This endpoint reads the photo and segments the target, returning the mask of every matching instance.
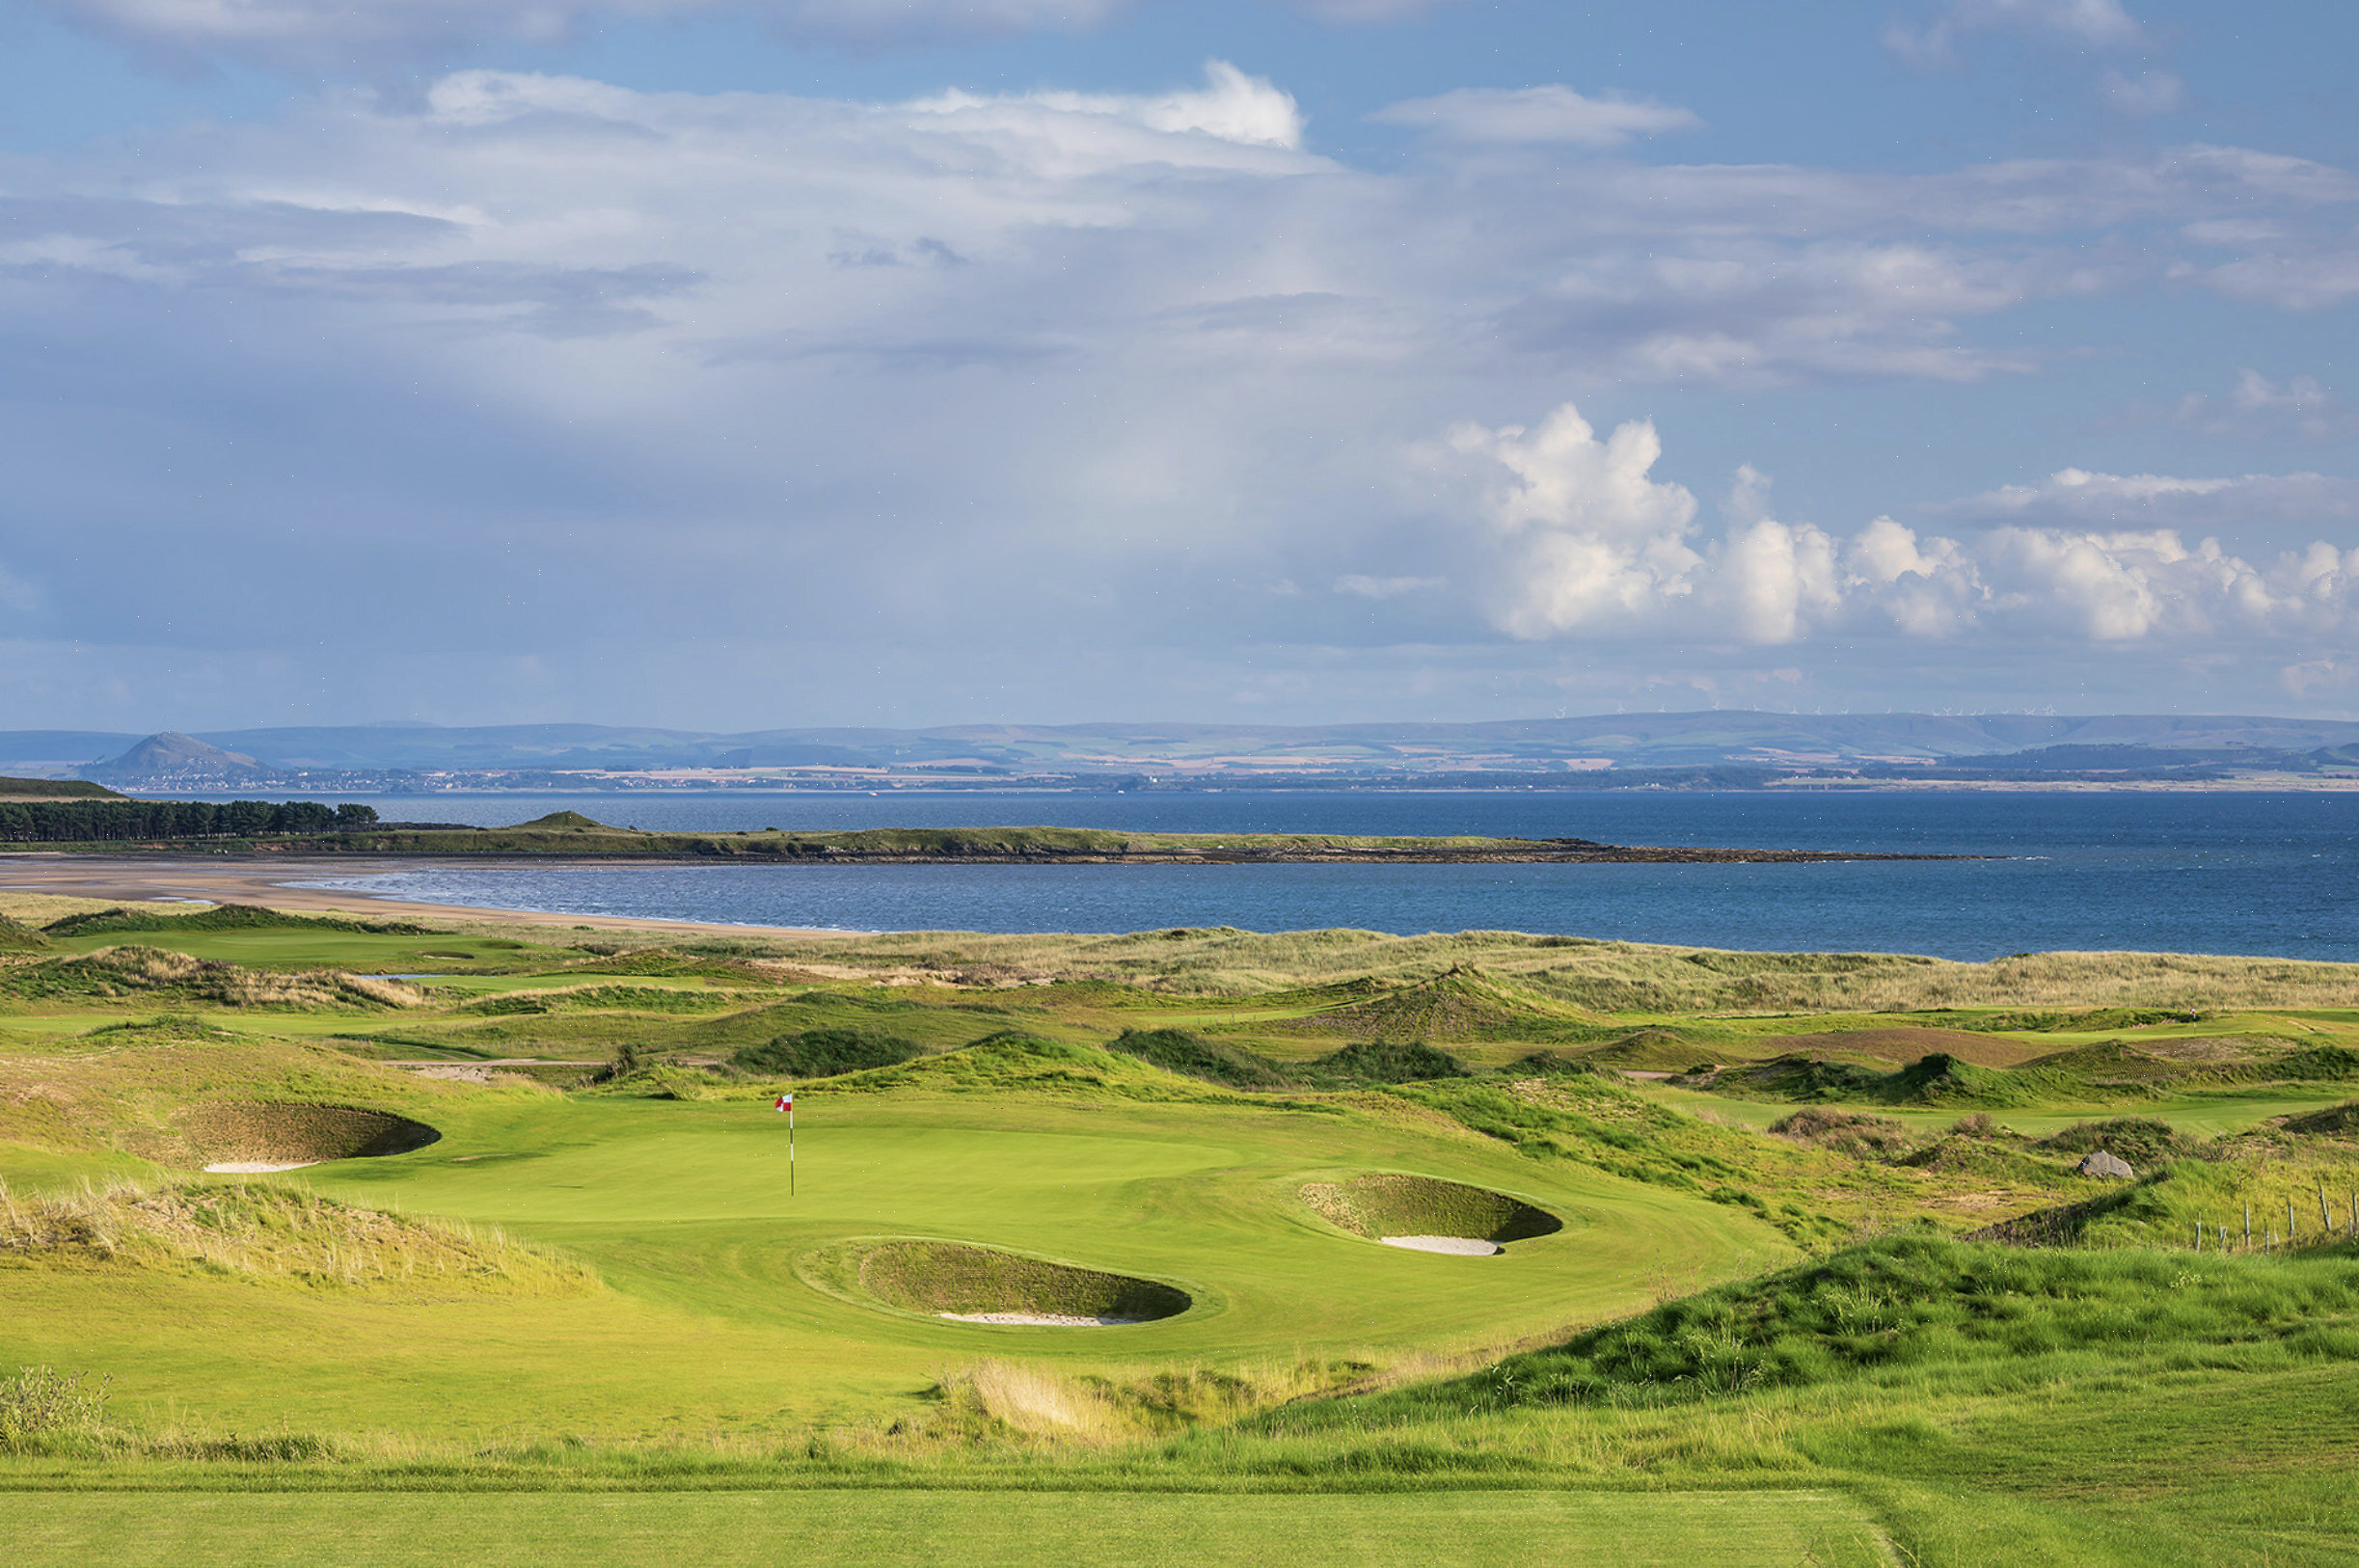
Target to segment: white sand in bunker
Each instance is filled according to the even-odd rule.
[[[1379,1236],[1382,1245],[1430,1253],[1464,1256],[1497,1256],[1505,1250],[1500,1245],[1491,1241],[1478,1238],[1434,1235]]]
[[[935,1314],[944,1319],[961,1322],[1004,1325],[1074,1327],[1122,1326],[1147,1321],[1138,1317],[1106,1315],[1091,1316],[1044,1313],[999,1311],[971,1313],[942,1312]]]
[[[306,1168],[320,1162],[305,1161],[279,1163],[253,1161],[228,1161],[207,1164],[203,1168],[206,1174],[268,1174]]]

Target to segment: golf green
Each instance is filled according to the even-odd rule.
[[[1660,1280],[1731,1278],[1791,1257],[1791,1245],[1746,1210],[1562,1162],[1537,1162],[1433,1117],[1358,1110],[1315,1113],[1267,1104],[1154,1102],[1091,1095],[905,1094],[809,1097],[800,1109],[793,1194],[785,1124],[765,1103],[560,1098],[452,1101],[440,1143],[397,1157],[342,1161],[275,1177],[365,1204],[481,1222],[588,1259],[607,1283],[592,1294],[520,1297],[420,1286],[310,1287],[172,1270],[16,1271],[6,1280],[14,1358],[112,1372],[119,1414],[217,1427],[637,1438],[694,1433],[763,1434],[887,1414],[959,1365],[990,1355],[1080,1369],[1174,1365],[1291,1365],[1301,1356],[1393,1358],[1495,1346],[1645,1307]],[[1115,1328],[957,1323],[885,1306],[824,1266],[869,1237],[959,1241],[1177,1285],[1194,1304],[1179,1316]],[[1406,1171],[1503,1192],[1562,1219],[1564,1228],[1482,1258],[1403,1251],[1337,1229],[1300,1201],[1301,1185],[1372,1171]]]

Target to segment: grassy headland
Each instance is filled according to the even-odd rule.
[[[1783,850],[1618,846],[1579,838],[1427,837],[1300,834],[1148,833],[1041,826],[899,828],[826,831],[661,832],[612,826],[569,810],[509,827],[337,821],[328,808],[299,801],[268,809],[242,825],[225,809],[222,823],[194,837],[176,826],[170,805],[110,801],[0,811],[0,837],[19,850],[103,853],[203,851],[217,853],[741,859],[793,863],[953,864],[977,863],[1213,864],[1288,862],[1690,862],[1947,859],[1961,856]]]

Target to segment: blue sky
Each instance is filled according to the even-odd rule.
[[[2104,0],[1597,6],[1482,0],[0,0],[0,727],[570,719],[712,726],[1140,718],[1361,721],[1693,707],[2359,713],[2358,121],[2342,97],[2359,14],[2340,2],[2239,8]]]

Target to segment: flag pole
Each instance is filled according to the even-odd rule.
[[[793,1100],[790,1096],[788,1103],[788,1109],[790,1131],[790,1199],[794,1196],[795,1186],[795,1112]]]

